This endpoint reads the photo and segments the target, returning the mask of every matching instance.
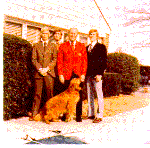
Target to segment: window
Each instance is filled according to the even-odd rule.
[[[36,43],[40,41],[40,30],[42,29],[35,27],[31,26],[27,26],[27,39],[31,44]]]
[[[22,35],[22,24],[19,24],[11,22],[5,22],[4,31],[4,32],[8,34],[12,34],[16,36],[21,37]]]

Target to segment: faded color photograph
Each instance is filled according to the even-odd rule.
[[[3,100],[2,141],[6,146],[53,145],[61,146],[63,144],[70,144],[65,146],[80,145],[82,146],[93,145],[107,147],[107,145],[114,146],[120,145],[129,147],[144,146],[150,145],[150,120],[149,116],[150,112],[150,0],[46,0],[6,0],[3,4],[3,26]]]

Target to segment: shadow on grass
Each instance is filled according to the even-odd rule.
[[[75,137],[67,137],[60,135],[56,135],[58,136],[55,136],[43,139],[32,141],[25,144],[88,144],[80,140]]]

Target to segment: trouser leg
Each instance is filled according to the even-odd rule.
[[[59,94],[64,91],[64,89],[63,84],[59,81],[59,77],[57,76],[54,80],[54,91],[53,89],[54,93],[54,97],[55,96]]]
[[[98,101],[98,112],[96,116],[98,117],[96,118],[103,118],[104,104],[103,94],[102,87],[102,80],[98,82],[97,83],[94,79],[94,84],[97,95]]]
[[[79,92],[79,100],[76,105],[76,121],[81,121],[82,111],[82,102],[83,90],[82,92],[83,86],[83,82],[80,83],[81,90]],[[72,76],[70,80],[70,81],[74,78],[79,78],[78,74],[77,76],[73,71]]]
[[[40,107],[41,99],[43,84],[43,79],[35,79],[35,92],[33,106],[33,117],[37,114],[38,114],[39,109]]]
[[[95,98],[94,93],[93,87],[94,88],[92,80],[92,78],[88,77],[87,80],[87,91],[88,105],[88,117],[96,115],[94,113],[94,108],[95,110],[94,105],[94,96]]]
[[[53,97],[53,93],[54,83],[54,78],[53,78],[50,76],[46,76],[45,78],[44,76],[45,86],[46,92],[45,90],[47,98],[46,101],[51,98]]]
[[[82,103],[83,97],[82,99],[83,95],[83,89],[82,91],[83,87],[83,83],[80,84],[81,90],[79,92],[80,98],[76,105],[76,120],[79,121],[81,120],[82,112]]]

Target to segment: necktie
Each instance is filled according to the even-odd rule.
[[[71,45],[72,51],[75,51],[74,42],[72,42]]]
[[[46,52],[45,53],[46,50],[47,42],[44,42],[44,46],[43,57],[43,67],[46,67],[45,62],[46,58],[45,60],[45,56]]]
[[[60,44],[58,41],[56,44],[57,50],[59,50]]]
[[[92,48],[92,44],[89,44],[88,51],[91,52]]]
[[[45,43],[44,41],[44,47],[48,46],[47,45],[46,41]]]
[[[74,41],[73,43],[72,41],[71,46],[73,53],[73,62],[72,60],[73,64],[72,62],[73,66],[73,71],[71,72],[76,73],[74,72],[75,68],[75,61],[76,63],[75,56],[75,52]]]

